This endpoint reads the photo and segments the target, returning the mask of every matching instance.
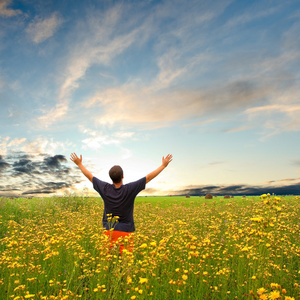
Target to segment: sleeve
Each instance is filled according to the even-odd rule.
[[[144,177],[136,181],[129,184],[132,194],[133,192],[136,195],[140,192],[145,189],[146,185],[146,177]]]
[[[106,184],[106,182],[102,181],[95,177],[93,177],[93,187],[101,196],[102,191],[103,193],[104,187]]]

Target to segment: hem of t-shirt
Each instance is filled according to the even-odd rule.
[[[117,230],[113,230],[113,232],[117,232],[130,233],[134,233],[134,231],[125,231]],[[109,229],[105,229],[107,231],[111,231]]]

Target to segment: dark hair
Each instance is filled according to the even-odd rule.
[[[112,167],[109,172],[109,175],[113,182],[114,183],[120,183],[123,177],[123,171],[121,167],[117,165],[116,165]]]

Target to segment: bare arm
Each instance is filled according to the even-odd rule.
[[[146,176],[146,184],[153,179],[165,169],[172,160],[173,156],[170,154],[169,154],[164,158],[163,156],[162,161],[162,165],[155,170],[150,173]]]
[[[72,160],[80,169],[85,176],[92,182],[93,176],[83,165],[82,162],[82,156],[81,154],[79,159],[77,155],[75,154],[77,153],[71,153],[70,160]]]

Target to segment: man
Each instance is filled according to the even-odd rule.
[[[172,160],[172,155],[168,154],[167,156],[162,158],[162,164],[158,168],[139,180],[123,185],[123,169],[119,166],[114,166],[109,170],[109,175],[113,183],[110,184],[100,180],[92,175],[82,164],[82,154],[79,159],[76,153],[72,153],[70,159],[79,167],[82,172],[93,184],[94,189],[100,194],[104,202],[103,225],[106,230],[105,234],[111,237],[111,245],[119,239],[119,238],[132,237],[132,234],[135,230],[133,215],[134,205],[135,198],[139,192],[145,189],[145,185],[148,183],[164,170]],[[118,218],[118,222],[116,223],[112,232],[110,231],[111,225],[111,221],[116,218]],[[121,255],[124,248],[124,244],[120,244],[120,251]]]

